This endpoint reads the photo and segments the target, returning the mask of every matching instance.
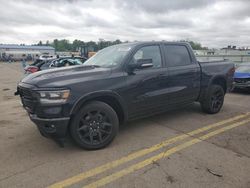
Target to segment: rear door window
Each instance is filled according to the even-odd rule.
[[[192,62],[190,56],[190,55],[186,46],[182,45],[165,45],[165,54],[167,62],[167,65],[170,67],[179,66],[183,66],[190,65]]]

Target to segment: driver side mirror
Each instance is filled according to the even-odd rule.
[[[135,62],[137,63],[134,63],[128,64],[128,70],[131,74],[135,69],[141,69],[153,67],[152,59],[139,59]]]

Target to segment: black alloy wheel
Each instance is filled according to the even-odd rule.
[[[219,85],[213,85],[211,86],[210,86],[206,95],[206,96],[203,101],[199,102],[201,103],[202,110],[207,113],[212,114],[218,113],[222,107],[224,102],[224,98],[225,94],[223,88]]]
[[[106,116],[105,112],[100,112],[102,111],[94,110],[96,111],[91,111],[84,113],[78,125],[78,129],[77,129],[79,136],[83,141],[84,142],[92,145],[95,144],[99,144],[106,140],[110,135],[112,131],[112,125],[110,122],[109,117]]]
[[[93,102],[86,104],[79,112],[73,120],[70,127],[72,136],[76,143],[82,147],[86,149],[98,149],[104,147],[110,143],[118,132],[119,121],[115,111],[108,104],[101,102],[97,101],[93,101]]]
[[[214,111],[220,111],[218,110],[222,107],[224,99],[224,92],[223,92],[220,90],[215,90],[215,91],[211,97],[211,107],[213,110]]]

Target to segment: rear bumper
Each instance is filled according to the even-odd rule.
[[[50,138],[60,139],[66,137],[67,133],[68,126],[70,118],[71,117],[55,118],[48,119],[44,118],[40,118],[35,115],[29,114],[30,118],[37,126],[41,134],[46,137],[52,137]]]

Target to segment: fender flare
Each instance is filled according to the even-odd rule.
[[[210,87],[216,79],[224,79],[222,80],[226,82],[226,88],[227,86],[227,79],[225,75],[216,75],[212,77],[211,77],[206,87],[207,88],[204,88],[200,95],[198,99],[198,101],[200,101],[204,100],[204,98],[206,97],[206,93],[207,94]]]
[[[208,87],[212,85],[213,82],[217,79],[224,79],[222,80],[226,82],[226,88],[227,86],[227,79],[225,75],[215,75],[217,76],[213,76],[210,80],[208,84]]]
[[[103,91],[92,92],[84,95],[79,98],[75,103],[72,108],[70,112],[70,116],[71,115],[75,114],[80,107],[86,102],[92,99],[94,99],[98,97],[102,97],[106,96],[115,98],[119,104],[122,109],[125,121],[126,121],[128,116],[127,112],[127,108],[124,101],[123,100],[121,96],[117,93],[113,91],[107,90],[101,90]]]

